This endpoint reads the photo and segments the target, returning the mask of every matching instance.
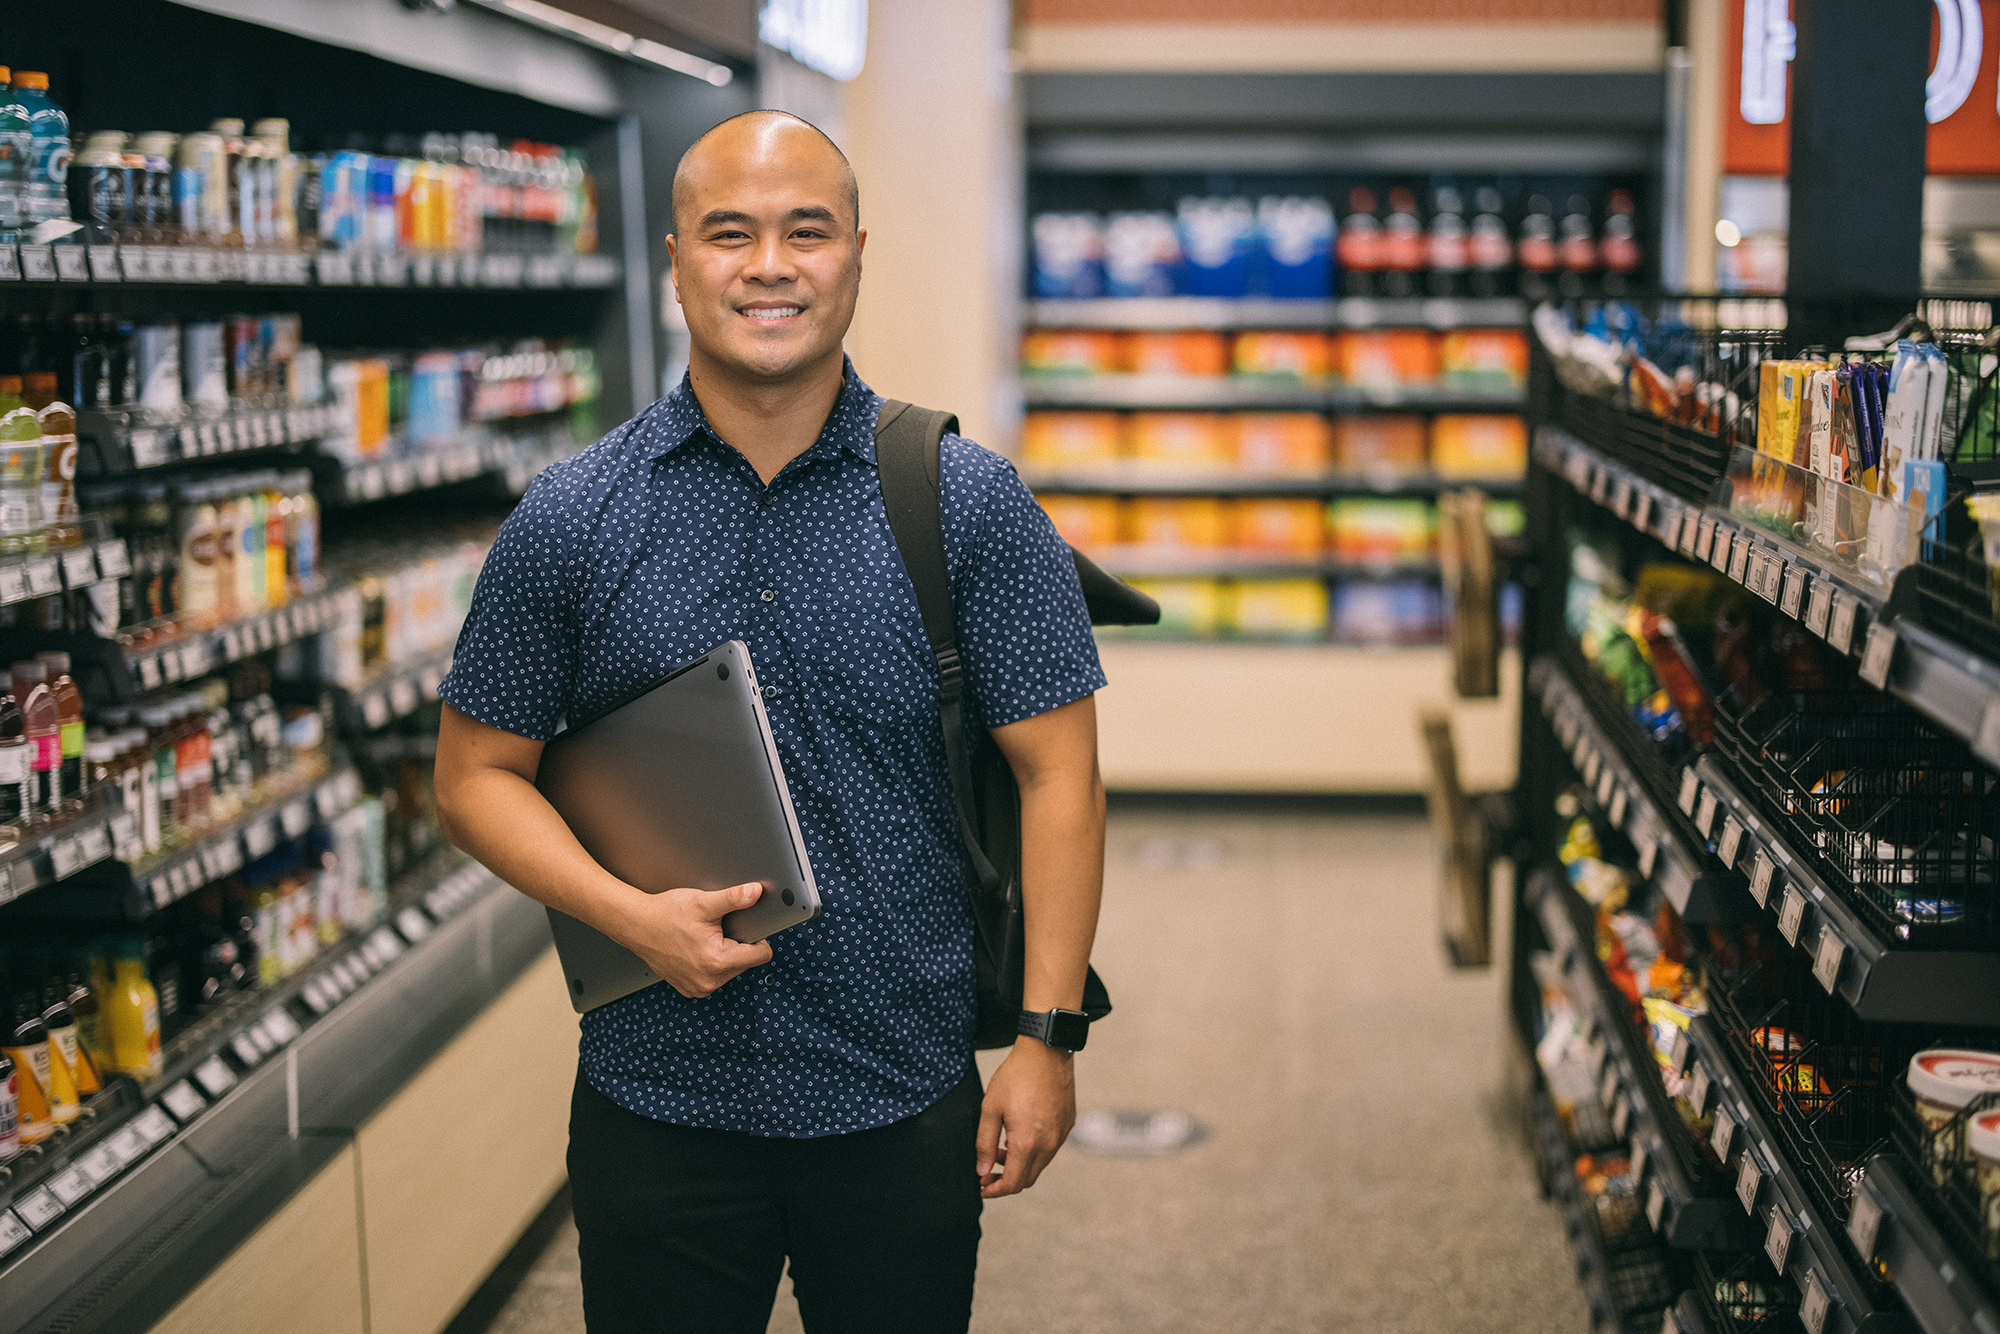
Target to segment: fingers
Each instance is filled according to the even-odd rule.
[[[983,1101],[981,1115],[975,1142],[976,1171],[983,1190],[1004,1160],[1004,1152],[1001,1146],[1002,1114],[990,1092]]]
[[[1017,1135],[1010,1125],[1006,1131],[1006,1143],[991,1161],[995,1172],[980,1174],[982,1198],[992,1199],[1019,1193],[1032,1186],[1055,1155],[1060,1143],[1045,1127],[1041,1133],[1023,1132]],[[982,1137],[985,1132],[982,1117]]]
[[[718,920],[729,913],[751,906],[761,897],[764,886],[757,881],[720,890],[698,894],[695,898],[697,915],[712,921]]]

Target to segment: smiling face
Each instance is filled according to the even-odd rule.
[[[698,142],[683,159],[674,182],[676,234],[668,238],[674,286],[689,328],[692,358],[709,364],[702,368],[753,384],[773,386],[815,378],[840,363],[841,342],[854,314],[865,234],[856,226],[853,175],[836,148],[816,129],[782,113],[755,113],[723,123]]]

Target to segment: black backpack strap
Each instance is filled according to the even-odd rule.
[[[964,672],[956,634],[955,612],[943,533],[940,450],[942,434],[959,430],[954,414],[914,407],[904,402],[887,401],[878,418],[875,440],[879,481],[891,530],[915,591],[927,638],[939,671],[938,705],[961,840],[982,891],[998,893],[1000,877],[979,842],[972,768],[963,719]]]

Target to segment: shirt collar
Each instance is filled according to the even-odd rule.
[[[843,448],[871,465],[876,462],[874,432],[882,401],[856,373],[850,358],[843,357],[843,385],[820,435],[805,455],[823,457]],[[672,452],[700,432],[721,440],[710,426],[691,385],[690,377],[685,372],[679,385],[644,414],[640,457],[653,461]]]

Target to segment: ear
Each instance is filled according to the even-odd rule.
[[[669,274],[677,302],[681,300],[678,284],[678,253],[677,238],[674,233],[668,233],[664,238],[669,260]]]

